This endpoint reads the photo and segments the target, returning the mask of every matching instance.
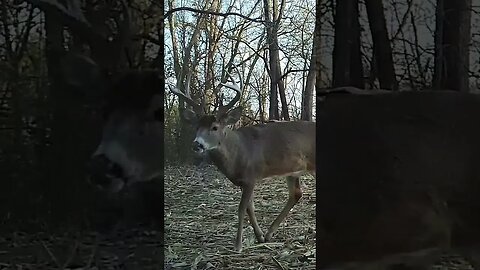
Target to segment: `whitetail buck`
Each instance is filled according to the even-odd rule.
[[[269,241],[289,212],[301,197],[302,193],[299,177],[303,172],[315,173],[315,123],[304,121],[280,122],[272,122],[244,127],[234,130],[227,127],[236,123],[240,118],[242,111],[242,107],[232,108],[241,96],[241,88],[235,84],[231,85],[223,84],[223,85],[236,91],[236,96],[225,106],[220,107],[215,114],[205,115],[200,105],[176,88],[170,90],[193,107],[194,111],[186,109],[183,116],[186,121],[196,126],[196,136],[194,140],[194,150],[198,153],[206,153],[210,159],[217,167],[232,183],[241,188],[242,192],[241,199],[238,210],[238,225],[236,238],[234,246],[235,250],[241,251],[244,220],[245,214],[247,213],[258,242]],[[256,221],[253,198],[255,184],[259,181],[274,176],[286,176],[289,194],[288,201],[278,216],[273,222],[265,236]]]
[[[67,83],[84,91],[89,88],[93,88],[98,93],[89,93],[103,99],[104,105],[103,111],[105,123],[103,127],[102,138],[89,163],[90,181],[98,187],[109,192],[118,192],[123,188],[136,182],[149,181],[156,177],[163,176],[163,95],[160,74],[156,71],[150,70],[125,72],[114,78],[109,78],[102,73],[94,61],[87,57],[73,54],[65,58],[64,65],[65,79]]]
[[[480,257],[478,251],[480,244],[480,95],[448,91],[396,92],[374,94],[370,91],[359,93],[345,89],[344,93],[336,90],[322,96],[317,105],[317,161],[319,165],[317,189],[317,224],[319,231],[317,246],[317,269],[430,269],[430,265],[437,259],[440,251],[454,251],[464,255],[473,265],[475,270],[480,270]]]

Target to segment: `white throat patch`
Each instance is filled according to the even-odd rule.
[[[199,136],[197,136],[194,141],[195,142],[203,146],[203,150],[205,150],[205,151],[214,149],[218,147],[218,145],[212,145],[205,141],[203,137]]]
[[[140,169],[137,163],[129,158],[125,150],[121,145],[114,141],[107,143],[103,142],[98,146],[96,151],[95,151],[94,155],[98,155],[102,154],[106,156],[109,160],[119,165],[123,170],[126,177],[135,177],[138,172],[139,174]]]

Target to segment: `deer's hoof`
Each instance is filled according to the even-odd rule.
[[[269,242],[271,239],[273,235],[273,233],[267,233],[265,236],[265,242]]]
[[[235,243],[234,250],[239,253],[242,251],[242,244],[241,242],[239,243]]]
[[[258,235],[257,237],[257,241],[260,243],[265,243],[265,237],[262,235]]]

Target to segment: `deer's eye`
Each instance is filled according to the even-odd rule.
[[[217,131],[218,129],[218,127],[216,126],[214,126],[210,129],[213,131]]]

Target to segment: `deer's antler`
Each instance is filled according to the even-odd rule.
[[[242,93],[242,89],[241,86],[237,85],[231,75],[227,72],[227,76],[231,79],[232,83],[233,84],[229,84],[221,83],[222,86],[229,88],[235,91],[236,91],[236,95],[228,104],[224,106],[220,106],[218,110],[217,115],[219,117],[226,113],[229,110],[239,101]],[[242,82],[241,73],[239,72],[237,67],[235,65],[235,68],[237,72],[240,79],[240,85]]]
[[[185,91],[183,92],[177,87],[171,87],[169,86],[171,92],[180,98],[181,98],[188,104],[193,107],[194,112],[199,115],[203,115],[203,111],[200,105],[201,104],[196,103],[190,96],[190,83],[192,75],[190,71],[187,75],[187,79],[185,87]]]

